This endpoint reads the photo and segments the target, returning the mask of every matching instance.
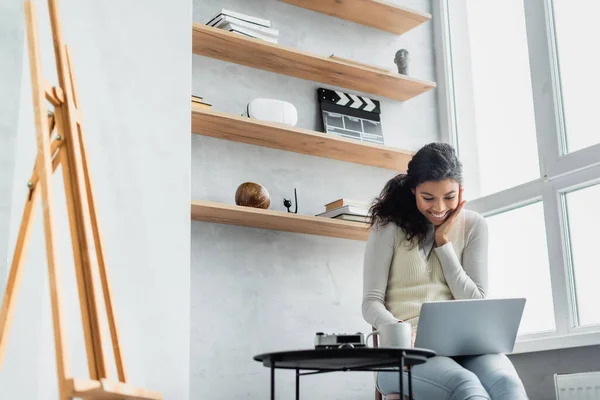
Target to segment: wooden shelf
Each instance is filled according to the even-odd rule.
[[[379,0],[280,0],[286,3],[315,11],[375,28],[397,34],[402,34],[431,19],[431,14],[420,12],[403,7],[398,6],[388,2]]]
[[[296,214],[279,211],[253,208],[207,201],[191,201],[191,220],[260,228],[332,237],[366,241],[369,233],[368,225],[363,223],[345,221],[328,218]]]
[[[377,70],[358,64],[344,62],[326,57],[311,54],[299,50],[196,23],[193,23],[193,53],[268,71],[358,91],[402,101],[410,99],[435,87],[436,83],[416,79],[395,73]]]
[[[413,153],[394,148],[343,138],[328,134],[292,127],[287,125],[261,121],[255,119],[218,112],[192,104],[192,133],[207,136],[271,148],[329,158],[399,171],[406,171]]]

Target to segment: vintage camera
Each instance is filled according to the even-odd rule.
[[[326,334],[322,332],[317,332],[315,338],[315,349],[326,349],[349,348],[361,348],[366,347],[363,334],[359,332],[355,334]]]

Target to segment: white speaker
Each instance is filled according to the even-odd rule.
[[[249,103],[243,116],[247,116],[253,118],[264,121],[274,122],[286,124],[291,126],[295,126],[297,122],[297,110],[294,105],[288,102],[280,100],[263,98],[256,98]]]

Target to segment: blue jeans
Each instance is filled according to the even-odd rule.
[[[528,400],[527,394],[519,377],[510,360],[504,354],[489,354],[485,355],[465,357],[447,357],[437,356],[430,359],[424,364],[413,367],[412,371],[413,393],[415,400],[483,400]],[[385,395],[399,392],[398,372],[379,372],[377,378],[377,386],[379,391]],[[408,395],[408,383],[407,374],[404,373],[404,392]]]

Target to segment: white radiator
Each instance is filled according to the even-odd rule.
[[[554,376],[557,400],[600,400],[600,371],[596,372],[571,374],[555,374]]]

